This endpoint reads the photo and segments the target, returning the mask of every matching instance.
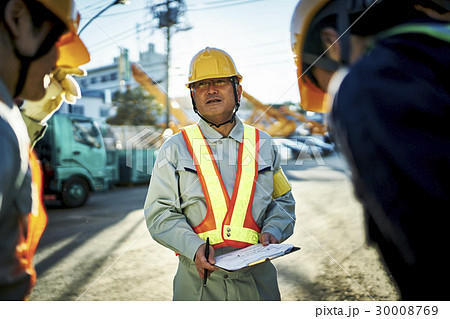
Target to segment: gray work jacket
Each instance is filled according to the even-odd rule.
[[[206,203],[194,163],[181,133],[177,133],[167,140],[160,149],[153,171],[144,208],[147,226],[154,240],[166,247],[193,260],[198,247],[205,242],[193,231],[193,227],[199,225],[206,216]],[[277,148],[267,133],[260,131],[260,141],[258,174],[256,187],[252,207],[253,218],[261,229],[261,233],[268,232],[274,235],[280,242],[292,235],[295,222],[295,201],[290,191],[276,199],[272,199],[273,187],[273,176],[280,168],[280,159]],[[227,138],[223,136],[204,121],[200,120],[198,124],[211,149],[229,196],[231,197],[235,183],[237,163],[238,148],[243,139],[244,125],[236,116],[236,124]],[[216,256],[221,253],[216,250]]]

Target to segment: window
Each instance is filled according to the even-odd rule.
[[[115,71],[114,73],[111,73],[110,76],[110,80],[113,81],[117,80],[118,79],[118,75]]]
[[[101,108],[100,111],[100,117],[108,117],[109,115],[109,108]]]
[[[90,79],[90,83],[93,84],[97,83],[97,77],[93,77]]]
[[[98,128],[94,123],[90,121],[78,120],[72,120],[73,132],[73,137],[76,142],[87,145],[92,147],[101,148],[101,136],[100,132]]]
[[[84,106],[82,105],[69,105],[69,107],[70,113],[82,115],[84,115]]]

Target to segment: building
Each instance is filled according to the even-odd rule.
[[[65,103],[61,108],[60,112],[67,113],[74,113],[96,118],[106,118],[114,114],[114,110],[112,107],[112,97],[115,92],[131,87],[139,86],[131,75],[131,69],[127,50],[121,50],[121,55],[115,58],[112,64],[88,70],[87,71],[87,76],[83,77],[75,77],[80,87],[82,94],[82,99],[78,100],[76,104],[70,105]],[[154,44],[149,44],[147,51],[140,53],[138,63],[161,87],[166,88],[166,83],[165,77],[166,71],[166,56],[155,52]]]

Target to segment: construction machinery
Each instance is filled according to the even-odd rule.
[[[156,101],[162,105],[166,105],[167,95],[155,81],[137,64],[133,63],[131,66],[132,75],[135,80],[151,95],[156,99]],[[170,114],[177,120],[177,123],[170,121],[169,123],[169,127],[173,132],[173,134],[179,132],[179,128],[189,125],[194,123],[194,121],[187,117],[185,113],[180,106],[176,101],[170,100],[169,105]]]
[[[309,120],[301,113],[293,111],[288,108],[277,109],[261,102],[247,92],[243,91],[243,97],[247,99],[254,107],[251,114],[244,122],[252,125],[267,132],[272,136],[281,137],[288,137],[294,134],[298,126],[298,121],[304,123],[311,134],[318,134],[323,135],[326,131],[326,126],[318,122]],[[133,78],[151,95],[161,104],[165,106],[167,99],[167,95],[159,85],[137,64],[133,63],[131,67]],[[169,121],[169,128],[175,133],[179,132],[179,128],[195,123],[188,117],[181,107],[175,101],[170,100],[169,110],[177,122]]]
[[[245,122],[263,130],[275,137],[288,137],[293,135],[298,126],[297,120],[298,121],[305,124],[307,130],[312,134],[324,135],[327,131],[326,126],[316,121],[308,120],[305,115],[291,110],[287,107],[283,107],[278,109],[270,105],[264,104],[251,95],[247,92],[243,91],[243,97],[247,99],[254,107],[252,114],[245,120]]]

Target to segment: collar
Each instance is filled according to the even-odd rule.
[[[222,134],[217,131],[206,122],[201,119],[197,122],[202,132],[204,137],[210,142],[214,143],[223,138]],[[244,126],[242,122],[236,114],[235,119],[235,124],[228,137],[232,138],[238,142],[238,143],[242,143],[243,139],[244,130]]]

